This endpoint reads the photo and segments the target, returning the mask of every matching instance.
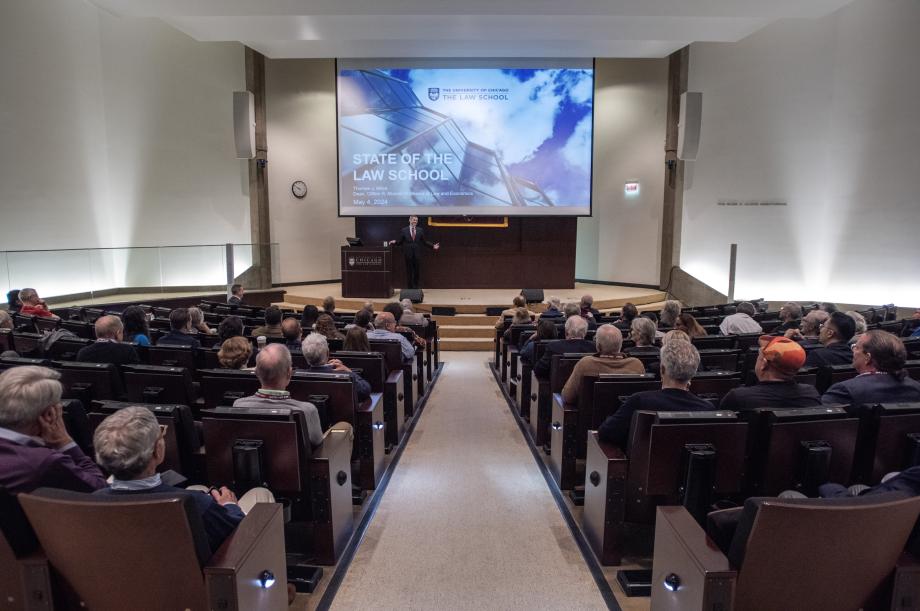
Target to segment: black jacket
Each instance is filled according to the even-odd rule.
[[[138,354],[136,350],[132,345],[123,343],[104,341],[98,341],[81,349],[77,352],[76,359],[79,362],[104,363],[110,363],[118,365],[127,364],[136,364],[140,362]]]
[[[417,224],[415,240],[413,241],[411,235],[409,225],[401,229],[400,236],[396,243],[397,246],[401,246],[403,255],[410,258],[418,256],[422,245],[434,249],[434,244],[428,241],[425,236],[425,232],[420,225]]]
[[[553,341],[548,343],[542,357],[534,366],[534,372],[537,377],[542,379],[549,378],[553,354],[559,355],[567,353],[579,353],[594,354],[597,350],[594,342],[586,339],[563,339]]]
[[[733,388],[723,398],[720,404],[720,409],[739,411],[745,411],[760,408],[797,408],[814,407],[821,404],[820,395],[814,386],[803,384],[799,384],[793,381],[771,381],[759,383],[753,386]]]
[[[688,391],[670,388],[660,390],[639,392],[632,395],[610,416],[606,418],[598,430],[599,439],[604,442],[611,443],[628,452],[627,444],[633,415],[636,411],[644,410],[649,411],[708,411],[713,409],[712,403],[695,395]]]

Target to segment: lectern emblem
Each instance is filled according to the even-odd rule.
[[[355,264],[355,259],[354,257],[350,257],[349,259],[348,257],[348,263],[349,267],[353,267]]]
[[[429,88],[428,91],[428,96],[431,101],[437,101],[439,98],[439,88]]]

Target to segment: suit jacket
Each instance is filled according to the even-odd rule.
[[[400,236],[396,242],[396,246],[401,246],[403,255],[410,258],[418,256],[422,245],[433,249],[434,245],[426,239],[424,230],[417,224],[415,240],[412,239],[409,225],[401,229]]]
[[[823,404],[839,404],[862,405],[885,402],[913,402],[920,401],[920,383],[910,378],[899,380],[892,375],[884,374],[863,374],[847,380],[834,384],[822,395],[821,400]]]
[[[837,342],[817,348],[808,351],[804,367],[820,367],[834,365],[847,365],[852,363],[852,349],[850,345],[844,342]]]
[[[241,300],[238,296],[234,295],[231,295],[227,300],[227,304],[232,305],[239,305],[241,304]]]
[[[136,349],[131,345],[122,343],[105,341],[98,341],[81,349],[77,352],[76,359],[79,362],[106,363],[112,363],[117,365],[128,364],[136,364],[140,362]]]
[[[22,444],[0,437],[0,486],[12,493],[29,492],[41,487],[49,487],[65,489],[80,492],[90,492],[105,487],[105,480],[100,470],[76,445],[62,451],[53,449],[32,440]]]
[[[541,359],[534,366],[533,371],[538,378],[544,379],[549,377],[551,368],[552,358],[554,354],[575,353],[583,353],[594,354],[597,350],[594,342],[586,339],[563,339],[553,341],[548,344]]]
[[[213,554],[245,517],[241,509],[235,504],[231,503],[224,505],[217,503],[210,494],[198,491],[191,491],[167,485],[163,484],[151,488],[140,490],[114,490],[107,487],[99,490],[94,494],[111,496],[134,495],[139,495],[155,493],[171,493],[180,496],[189,495],[193,499],[196,509],[201,517],[204,528],[207,535],[210,549]]]
[[[194,334],[189,334],[178,331],[171,330],[170,332],[160,337],[157,342],[157,346],[189,346],[194,349],[201,346],[200,341],[196,338]]]

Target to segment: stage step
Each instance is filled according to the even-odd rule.
[[[490,325],[462,325],[438,324],[439,336],[442,338],[466,338],[493,339],[495,332],[494,327]]]
[[[440,340],[440,351],[480,351],[489,352],[493,350],[494,344],[491,339],[469,338],[451,338]]]
[[[463,326],[470,325],[474,326],[485,325],[493,326],[498,317],[494,317],[478,314],[459,314],[455,316],[433,316],[432,318],[440,325]]]

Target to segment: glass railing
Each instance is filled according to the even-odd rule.
[[[20,251],[0,251],[0,303],[6,302],[6,294],[10,289],[35,288],[41,297],[52,303],[61,303],[69,298],[86,299],[124,293],[158,293],[203,290],[211,291],[237,281],[249,289],[258,288],[260,267],[270,268],[270,273],[260,274],[270,279],[279,277],[277,269],[279,259],[277,243],[258,244],[234,244]]]

